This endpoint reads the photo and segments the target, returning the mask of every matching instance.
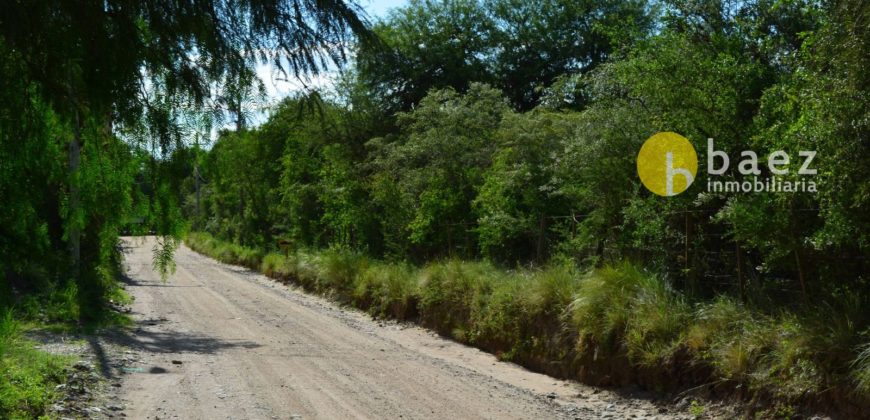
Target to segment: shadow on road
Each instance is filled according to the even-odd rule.
[[[119,343],[127,346],[134,350],[156,353],[188,353],[215,354],[224,350],[235,348],[242,348],[249,349],[261,347],[260,344],[245,340],[225,340],[203,335],[175,332],[160,332],[146,331],[140,329],[127,336]]]
[[[103,346],[107,344],[118,345],[138,353],[169,354],[195,353],[200,354],[216,354],[229,349],[239,348],[250,349],[261,347],[261,344],[247,340],[223,339],[200,333],[173,331],[165,325],[169,321],[163,317],[139,319],[132,326],[124,328],[116,328],[105,332],[100,339],[92,337],[87,340],[98,360],[104,377],[112,379],[122,370],[120,365],[113,365],[107,356]],[[136,280],[125,274],[121,276],[121,281],[128,287],[200,287],[202,286],[183,286],[167,284],[159,281],[154,282]],[[162,373],[166,372],[156,371],[152,369],[149,373]],[[127,312],[131,316],[136,314]]]
[[[106,354],[103,344],[111,344],[118,345],[138,353],[167,354],[182,354],[186,353],[207,354],[217,354],[225,350],[237,348],[252,349],[261,347],[261,344],[246,340],[221,339],[201,334],[172,331],[149,331],[143,328],[157,325],[166,320],[149,320],[138,321],[132,329],[115,329],[102,335],[101,340],[91,336],[87,340],[98,360],[102,375],[110,379],[116,378],[122,370],[122,365],[113,364]],[[163,373],[152,371],[148,373]]]
[[[189,288],[197,288],[204,287],[201,285],[177,285],[162,281],[144,281],[136,280],[132,278],[125,274],[122,274],[120,277],[121,282],[130,287],[166,287]]]

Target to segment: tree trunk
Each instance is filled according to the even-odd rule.
[[[242,98],[236,98],[231,106],[232,110],[231,111],[236,117],[236,131],[240,132],[244,131],[246,127],[246,123],[242,108]]]
[[[802,261],[800,255],[799,248],[795,248],[794,252],[798,277],[799,282],[803,298],[806,300],[808,298],[804,272],[803,267]]]
[[[539,216],[539,227],[538,238],[536,246],[536,258],[539,263],[543,260],[544,244],[545,233],[546,225],[546,219],[543,212]]]
[[[195,138],[195,146],[194,165],[193,174],[195,182],[196,213],[194,219],[194,227],[197,228],[199,227],[199,223],[201,212],[201,207],[200,203],[201,197],[200,188],[200,174],[198,162],[199,160],[200,143],[199,142],[199,133],[196,133]]]
[[[742,260],[741,249],[739,241],[735,241],[736,267],[740,297],[743,304],[747,303],[746,283],[745,280],[742,267]]]
[[[75,117],[73,123],[73,137],[69,145],[68,152],[69,202],[70,226],[68,240],[72,273],[74,277],[78,277],[80,273],[81,245],[80,246],[81,232],[79,223],[80,203],[79,178],[78,174],[80,166],[81,154],[81,126],[79,113],[77,109],[74,113]]]
[[[196,205],[195,209],[196,213],[195,221],[198,221],[199,217],[201,213],[200,202],[200,177],[198,163],[194,163],[194,169],[193,173],[195,180],[195,191]]]

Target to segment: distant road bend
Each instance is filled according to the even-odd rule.
[[[239,267],[224,265],[181,246],[176,255],[177,271],[166,283],[152,270],[153,237],[124,238],[129,293],[135,298],[132,308],[136,326],[129,348],[143,368],[127,370],[120,389],[128,418],[235,419],[262,419],[321,418],[325,419],[384,418],[494,419],[591,418],[671,418],[647,400],[622,397],[613,393],[527,371],[481,351],[446,340],[421,328],[374,320],[360,312],[339,307],[322,298],[306,294]]]

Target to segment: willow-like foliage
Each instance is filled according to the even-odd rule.
[[[126,230],[173,236],[185,229],[176,200],[168,193],[170,182],[158,162],[187,142],[196,142],[194,132],[207,133],[232,114],[239,129],[245,129],[246,102],[263,90],[254,70],[257,64],[271,63],[287,78],[303,78],[346,63],[352,42],[370,42],[367,26],[356,3],[339,0],[107,0],[53,0],[36,2],[9,1],[0,6],[0,77],[3,89],[0,99],[0,192],[5,203],[0,218],[4,233],[0,239],[0,278],[9,280],[0,291],[0,304],[22,291],[44,291],[74,279],[82,311],[95,313],[112,289],[110,265],[118,265],[118,235]],[[155,250],[155,266],[164,274],[171,272],[171,256],[177,240],[164,236]]]

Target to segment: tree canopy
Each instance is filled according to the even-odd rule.
[[[228,113],[234,113],[240,128],[244,126],[241,102],[257,85],[253,66],[268,62],[290,77],[303,77],[346,62],[351,44],[363,45],[372,39],[357,5],[340,1],[121,1],[77,1],[11,2],[0,9],[0,49],[4,95],[0,107],[4,178],[0,187],[5,201],[2,219],[10,234],[0,238],[0,267],[16,288],[35,286],[27,270],[50,265],[49,274],[35,276],[56,284],[76,279],[83,309],[99,308],[110,281],[100,278],[116,255],[117,236],[122,226],[135,218],[162,234],[177,235],[183,223],[170,187],[169,174],[156,162],[193,140],[189,134],[195,131],[207,133]],[[172,240],[156,254],[163,270],[170,267]],[[17,181],[23,176],[33,180],[29,184]],[[69,248],[70,258],[62,258],[64,248]]]
[[[866,251],[865,160],[845,158],[864,155],[862,62],[863,28],[849,16],[862,16],[867,8],[853,1],[820,5],[807,2],[529,2],[457,1],[438,2],[412,1],[375,25],[381,48],[358,50],[354,68],[332,94],[322,96],[321,112],[297,112],[303,98],[290,99],[261,129],[226,134],[210,152],[210,171],[218,180],[206,188],[213,194],[247,200],[272,196],[245,213],[220,204],[198,216],[217,233],[232,225],[234,240],[269,247],[281,237],[303,247],[343,246],[393,258],[421,261],[446,256],[490,259],[506,264],[542,262],[565,257],[587,266],[626,258],[638,260],[667,275],[688,292],[702,296],[729,293],[766,295],[764,290],[786,280],[797,294],[862,285]],[[718,149],[736,153],[750,149],[763,159],[774,151],[817,150],[817,193],[725,194],[703,191],[705,160],[691,193],[663,200],[640,187],[634,162],[642,142],[657,131],[675,131],[693,140],[696,150],[705,150],[707,138],[714,138]],[[220,220],[254,216],[251,228]],[[259,168],[232,168],[253,157],[265,164]],[[237,174],[268,169],[246,181]],[[230,149],[244,144],[253,149],[238,155]],[[739,180],[735,163],[724,179]],[[710,284],[710,278],[729,280]]]

